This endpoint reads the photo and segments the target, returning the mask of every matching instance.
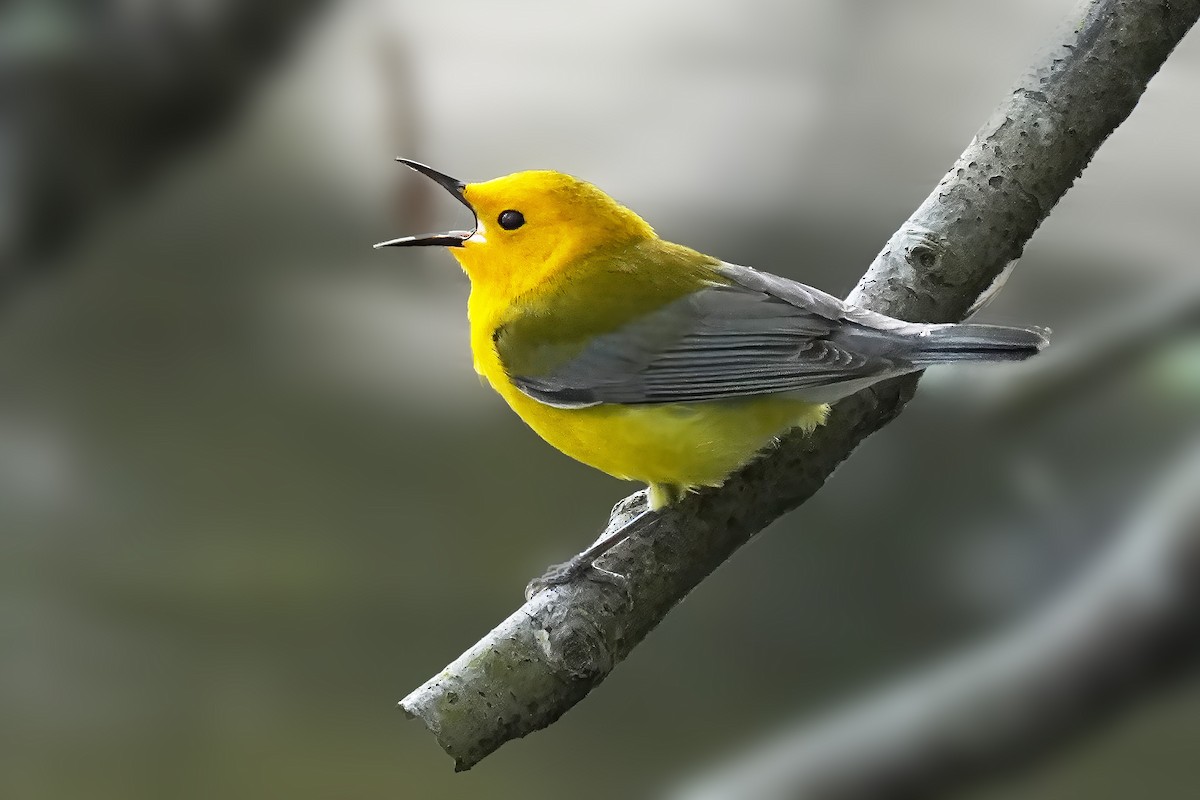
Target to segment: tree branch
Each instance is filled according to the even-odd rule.
[[[759,749],[673,795],[681,800],[771,799],[800,797],[818,800],[871,797],[922,797],[954,788],[973,776],[1027,757],[1103,713],[1111,713],[1155,685],[1153,678],[1174,674],[1200,657],[1200,494],[1200,438],[1141,504],[1122,534],[1096,563],[1045,611],[999,639],[824,720],[818,720]]]
[[[658,517],[651,527],[605,556],[604,566],[629,578],[625,592],[592,581],[547,590],[533,598],[449,666],[400,702],[407,714],[420,717],[461,770],[469,768],[505,742],[549,725],[596,686],[693,587],[767,524],[807,500],[862,440],[895,417],[915,390],[915,377],[878,385],[838,404],[826,425],[807,436],[789,435],[776,450],[739,472],[721,488],[691,496]],[[1151,77],[1200,14],[1200,0],[1093,0],[1081,4],[1073,22],[999,107],[929,197],[883,248],[848,299],[857,304],[912,321],[958,320],[1008,264],[1019,257],[1026,241],[1091,159],[1093,152],[1133,109]],[[619,524],[631,506],[632,497],[615,509],[610,525]]]
[[[125,193],[177,155],[209,135],[231,116],[254,84],[324,3],[320,0],[267,0],[253,3],[218,3],[198,14],[185,3],[0,3],[0,29],[7,34],[0,50],[0,202],[0,290],[61,249],[108,201]]]

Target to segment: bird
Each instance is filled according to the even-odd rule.
[[[690,492],[717,486],[791,430],[810,431],[825,421],[832,403],[881,381],[952,362],[1024,360],[1047,346],[1049,329],[975,324],[910,323],[853,305],[806,284],[723,260],[662,239],[643,218],[585,180],[552,170],[523,171],[481,182],[466,183],[411,159],[396,160],[438,184],[472,212],[473,228],[383,240],[374,247],[441,246],[451,252],[471,282],[468,316],[474,368],[530,428],[562,453],[614,477],[647,484],[645,508],[630,521],[530,584],[526,595],[585,576],[617,582],[623,578],[596,566],[595,560]]]

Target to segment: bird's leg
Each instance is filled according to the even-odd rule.
[[[647,507],[636,514],[615,530],[607,532],[587,549],[565,562],[551,566],[543,575],[530,582],[525,590],[526,598],[530,599],[542,590],[552,586],[570,583],[586,574],[591,579],[620,586],[625,584],[625,576],[598,567],[593,563],[611,549],[638,531],[656,512]]]

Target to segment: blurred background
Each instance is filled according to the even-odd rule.
[[[7,798],[411,797],[651,797],[770,729],[827,709],[1029,613],[1082,569],[1200,428],[1197,249],[1200,244],[1200,35],[1192,33],[1031,243],[1006,288],[981,318],[1054,328],[1050,365],[930,373],[907,413],[861,447],[813,500],[777,523],[700,587],[600,688],[550,730],[511,744],[464,775],[395,704],[518,605],[527,579],[591,541],[615,501],[634,489],[566,459],[536,439],[473,374],[466,340],[466,281],[446,252],[372,251],[378,240],[467,224],[454,200],[390,160],[404,154],[471,181],[527,168],[557,168],[589,179],[640,212],[668,239],[846,294],[890,234],[918,205],[1074,5],[1074,0],[778,0],[549,3],[181,0],[7,0],[0,7],[0,794]],[[1200,784],[1200,682],[1185,681],[987,796],[1038,798],[1178,797]]]

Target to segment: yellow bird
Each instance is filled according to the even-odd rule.
[[[448,246],[470,279],[469,319],[475,368],[535,432],[561,452],[613,476],[648,484],[648,508],[630,523],[548,573],[531,586],[565,583],[592,569],[595,558],[636,530],[646,517],[696,488],[716,486],[791,429],[809,430],[825,421],[830,403],[880,381],[946,362],[1025,359],[1047,345],[1044,329],[962,324],[913,324],[856,307],[807,285],[721,260],[659,238],[647,222],[591,184],[555,171],[527,171],[469,185],[412,160],[396,159],[441,185],[473,212],[475,229],[381,241],[377,246]]]

